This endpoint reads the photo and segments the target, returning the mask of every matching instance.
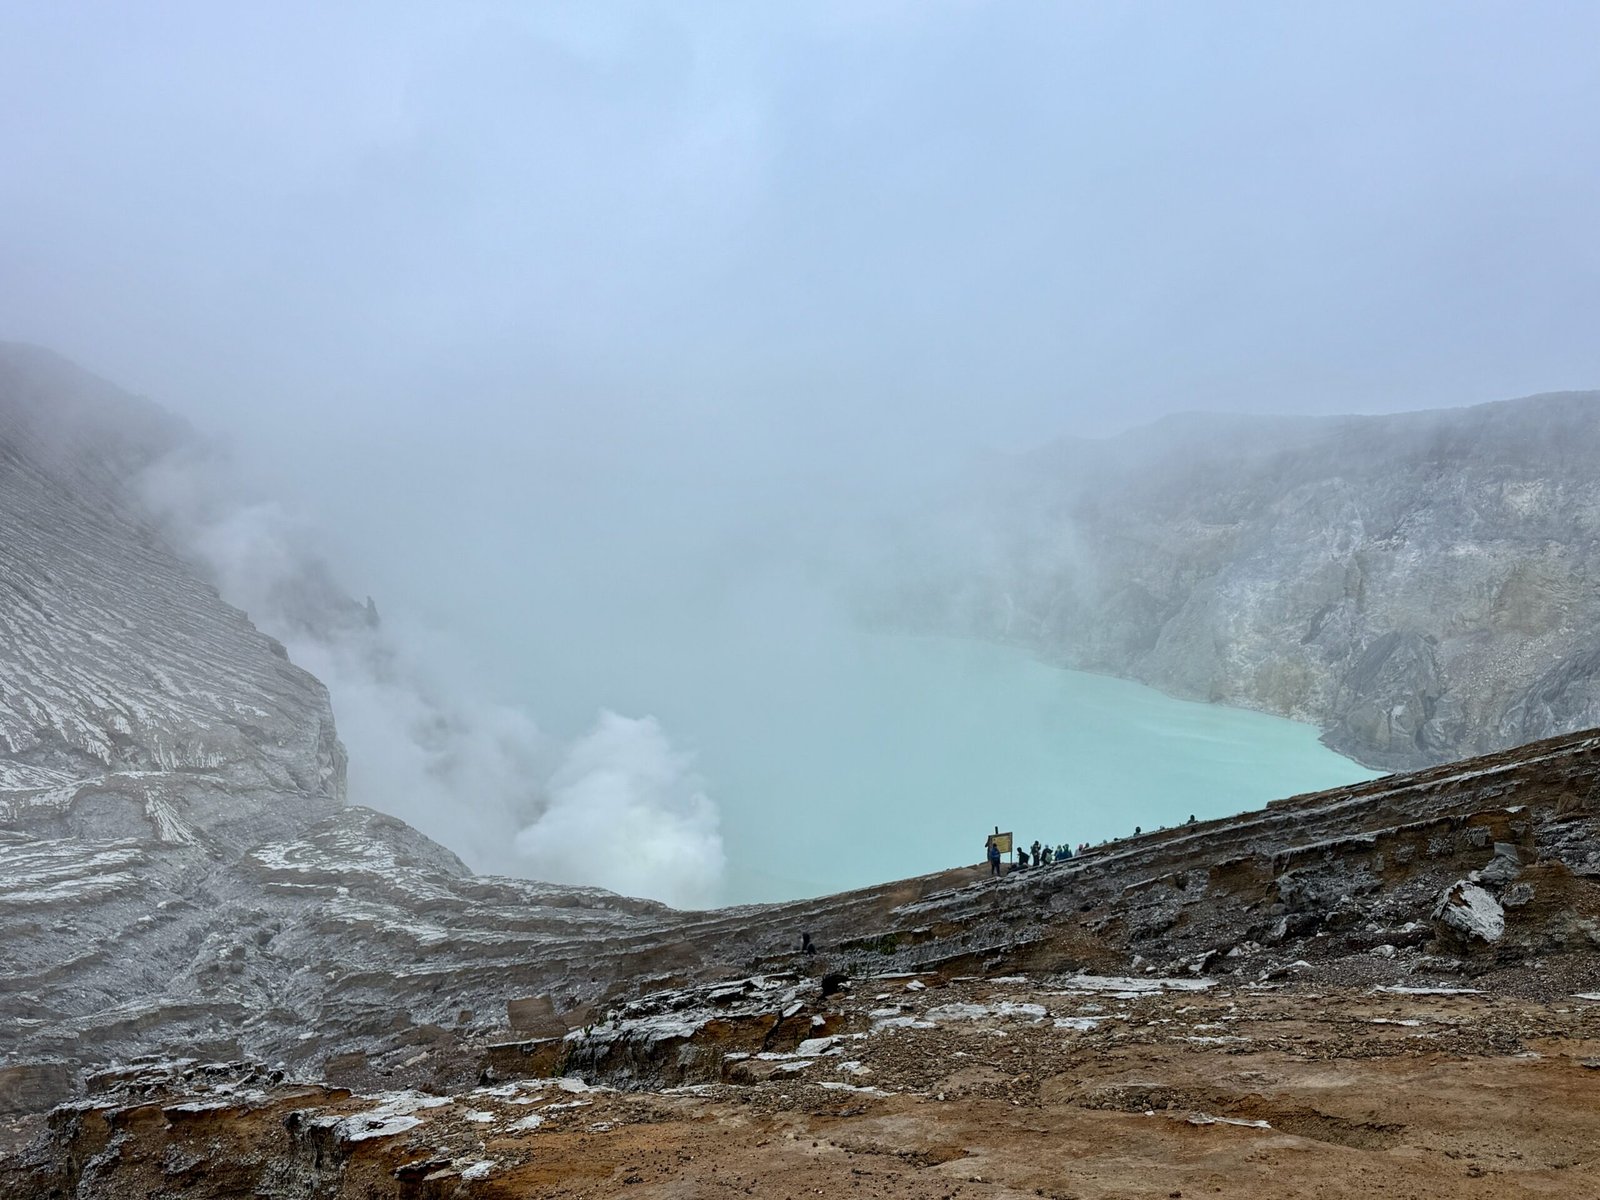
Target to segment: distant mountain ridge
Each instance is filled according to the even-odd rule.
[[[1600,723],[1600,392],[1567,392],[1453,410],[1329,418],[1184,415],[1104,441],[1070,440],[995,464],[927,530],[908,535],[894,569],[910,584],[891,582],[872,604],[878,621],[961,633],[1020,644],[1053,663],[1136,679],[1183,697],[1252,708],[1318,723],[1330,745],[1376,768],[1411,769]]]

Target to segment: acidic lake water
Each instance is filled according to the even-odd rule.
[[[1096,842],[1145,829],[1237,813],[1279,797],[1372,778],[1374,773],[1322,746],[1312,727],[1254,712],[1180,701],[1135,683],[1049,667],[1014,649],[972,641],[810,628],[802,620],[789,636],[690,635],[605,651],[587,637],[541,649],[541,687],[532,700],[552,727],[578,731],[599,706],[660,718],[675,744],[690,751],[721,814],[728,865],[721,901],[735,903],[822,894],[982,860],[985,836],[996,826],[1015,833],[1020,844]]]

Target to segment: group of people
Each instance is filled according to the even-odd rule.
[[[1095,849],[1089,842],[1079,843],[1075,848],[1063,843],[1053,847],[1035,840],[1028,849],[1017,849],[1013,869],[1021,869],[1066,861]],[[992,876],[1000,876],[1002,872],[1002,856],[997,839],[1000,835],[996,834],[987,840],[986,856]],[[1192,826],[1198,823],[1195,815],[1191,814],[1184,824]],[[1135,826],[1134,837],[1143,836],[1142,826]]]
[[[1069,860],[1088,849],[1088,843],[1081,843],[1075,850],[1065,843],[1052,847],[1035,840],[1029,849],[1017,849],[1013,869],[1021,869]],[[992,836],[987,842],[987,856],[992,876],[1002,875],[1002,856],[997,842]]]
[[[1056,862],[1067,861],[1075,856],[1075,851],[1065,843],[1056,846],[1042,845],[1036,839],[1031,846],[1031,861],[1029,851],[1019,851],[1018,857],[1019,865],[1024,866],[1031,864],[1036,866]]]

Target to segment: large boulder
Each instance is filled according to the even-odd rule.
[[[1447,888],[1433,910],[1432,917],[1465,941],[1479,941],[1491,945],[1503,936],[1505,928],[1505,911],[1495,896],[1479,885],[1463,879]]]

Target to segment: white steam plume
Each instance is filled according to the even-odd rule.
[[[654,717],[633,719],[603,710],[589,733],[567,746],[543,734],[527,711],[483,698],[484,689],[461,674],[448,640],[402,620],[379,621],[371,600],[363,607],[340,589],[315,548],[316,537],[275,503],[244,503],[231,499],[213,459],[174,456],[147,473],[143,490],[148,505],[178,546],[205,568],[225,599],[247,612],[258,627],[284,643],[292,660],[321,679],[329,689],[341,738],[349,754],[349,800],[396,815],[457,852],[476,870],[603,887],[684,907],[704,907],[717,901],[725,863],[718,813],[688,755],[674,749]]]

